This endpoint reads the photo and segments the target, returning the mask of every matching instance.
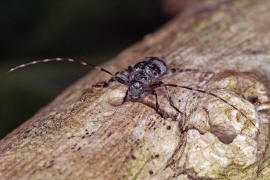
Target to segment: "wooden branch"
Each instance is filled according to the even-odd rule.
[[[269,121],[270,117],[269,106],[270,54],[270,0],[235,0],[211,11],[202,11],[189,15],[177,17],[157,32],[146,36],[143,41],[124,51],[105,66],[111,71],[115,72],[135,63],[139,59],[146,56],[156,56],[164,59],[170,68],[192,68],[200,70],[191,72],[177,72],[163,79],[166,82],[207,90],[224,99],[239,110],[234,108],[218,98],[202,93],[174,87],[169,88],[173,101],[183,114],[179,114],[170,106],[166,96],[166,91],[161,88],[157,91],[161,109],[166,116],[162,119],[151,106],[154,106],[154,99],[148,95],[142,98],[143,103],[129,101],[124,104],[120,105],[126,90],[125,86],[114,83],[107,88],[93,88],[92,84],[108,79],[108,76],[96,71],[88,75],[70,87],[45,108],[0,141],[0,179],[183,179],[266,179],[270,178]]]

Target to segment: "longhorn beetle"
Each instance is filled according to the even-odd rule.
[[[9,72],[31,65],[39,63],[44,63],[54,61],[61,61],[72,62],[77,63],[84,66],[88,66],[108,74],[112,77],[106,82],[97,84],[96,86],[105,87],[109,86],[112,82],[116,81],[129,87],[125,94],[122,104],[125,103],[128,96],[135,100],[139,100],[144,93],[148,93],[155,96],[155,110],[162,118],[163,116],[159,106],[157,93],[156,93],[155,89],[163,87],[167,91],[167,96],[170,106],[174,108],[178,113],[183,114],[174,104],[168,89],[168,87],[177,87],[209,95],[214,97],[222,101],[227,104],[240,113],[243,117],[248,118],[244,113],[224,99],[213,93],[208,91],[203,90],[180,85],[172,84],[166,84],[161,81],[160,78],[166,75],[169,75],[176,71],[177,69],[169,69],[164,61],[159,58],[155,57],[145,57],[133,66],[134,67],[130,66],[125,70],[114,74],[107,70],[101,67],[96,65],[90,64],[84,61],[68,58],[60,58],[46,59],[34,61],[11,68]],[[194,71],[198,71],[193,69],[178,69],[181,72]],[[251,123],[257,128],[253,121],[249,119],[250,123]]]

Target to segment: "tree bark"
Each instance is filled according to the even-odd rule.
[[[158,31],[145,37],[142,41],[129,48],[104,66],[112,72],[116,72],[136,63],[138,59],[148,56],[156,56],[162,58],[170,68],[191,68],[197,70],[189,72],[177,72],[161,79],[165,82],[201,89],[215,94],[215,96],[195,91],[173,87],[169,88],[174,103],[183,113],[179,114],[170,105],[167,99],[165,90],[161,88],[157,89],[160,105],[164,118],[160,117],[153,108],[155,103],[154,98],[149,95],[145,95],[140,102],[128,101],[121,105],[121,101],[128,87],[115,83],[106,88],[95,88],[91,86],[110,77],[99,72],[91,73],[70,87],[51,103],[0,141],[0,179],[184,179],[269,179],[270,175],[269,122],[270,116],[269,106],[270,52],[270,0],[235,0],[219,7],[203,9],[196,13],[178,16]]]

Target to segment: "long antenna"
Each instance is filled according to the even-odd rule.
[[[21,68],[23,68],[27,66],[32,65],[39,63],[45,63],[55,61],[59,61],[59,62],[61,61],[72,62],[85,66],[89,66],[96,69],[104,72],[112,76],[115,76],[112,73],[107,70],[103,68],[102,67],[87,63],[88,62],[83,61],[70,58],[51,58],[53,59],[48,59],[38,60],[23,64],[20,65],[10,69],[8,72],[11,72]]]
[[[173,84],[163,84],[160,86],[168,87],[166,86],[177,87],[190,90],[193,91],[199,92],[202,93],[207,94],[214,97],[219,99],[220,100],[224,102],[240,113],[240,114],[248,120],[249,120],[249,121],[258,131],[259,132],[260,132],[258,128],[252,120],[247,117],[244,113],[232,104],[227,101],[224,99],[213,93],[206,91],[194,88],[188,87],[189,86],[184,86]]]

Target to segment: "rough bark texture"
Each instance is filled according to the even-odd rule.
[[[189,16],[180,16],[176,18],[156,33],[146,36],[143,41],[124,51],[106,66],[110,71],[115,72],[135,63],[139,59],[146,56],[155,56],[163,58],[170,67],[199,69],[201,72],[194,72],[176,73],[163,79],[164,81],[202,89],[210,91],[229,102],[233,107],[216,97],[201,93],[178,88],[169,88],[175,105],[182,111],[183,115],[178,114],[169,104],[164,89],[160,88],[158,92],[161,109],[166,117],[162,118],[153,110],[154,98],[149,96],[142,97],[143,103],[129,101],[123,105],[119,105],[127,87],[114,83],[108,88],[92,88],[94,83],[108,79],[102,72],[94,72],[85,77],[69,88],[47,106],[30,119],[0,141],[0,179],[213,179],[270,179],[270,150],[268,146],[269,103],[270,55],[270,0],[238,0],[227,3],[212,11],[201,11]]]

